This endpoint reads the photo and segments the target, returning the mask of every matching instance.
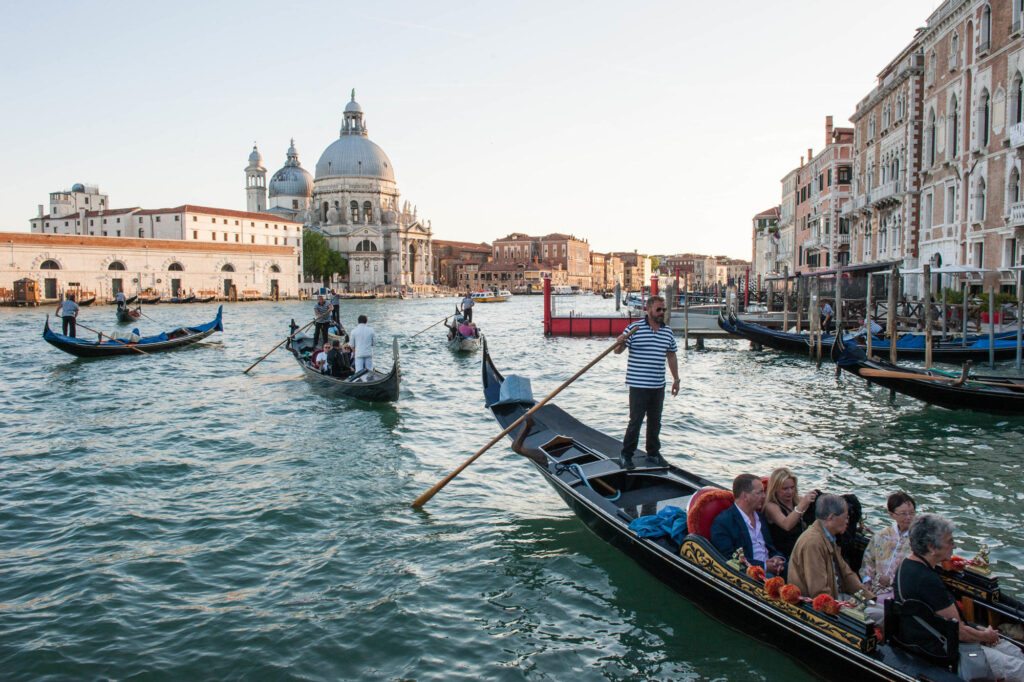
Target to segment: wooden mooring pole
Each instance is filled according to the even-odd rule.
[[[788,265],[786,265],[783,272],[784,276],[783,285],[783,330],[785,331],[789,329],[789,271]]]
[[[887,332],[889,337],[890,351],[890,362],[895,365],[897,361],[897,350],[898,324],[896,312],[897,302],[897,293],[899,285],[899,272],[897,264],[892,266],[888,283],[887,318]]]
[[[865,310],[864,322],[866,329],[866,355],[870,358],[872,354],[872,318],[871,314],[872,304],[872,275],[869,271],[867,275],[866,287]]]
[[[931,269],[930,264],[926,263],[923,265],[924,291],[924,311],[925,337],[925,369],[931,368],[932,364],[932,329],[933,325],[932,314],[932,286]]]

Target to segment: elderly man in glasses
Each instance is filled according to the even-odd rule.
[[[638,444],[640,426],[646,417],[647,422],[645,446],[648,460],[659,466],[669,465],[660,454],[660,432],[662,411],[666,384],[665,369],[666,360],[673,379],[671,390],[673,396],[678,394],[680,383],[676,358],[677,346],[672,330],[665,323],[665,300],[656,295],[647,298],[647,316],[630,324],[618,338],[615,353],[620,355],[627,347],[629,351],[626,378],[626,383],[629,387],[629,421],[622,445],[620,464],[627,469],[633,468],[633,456]],[[630,331],[636,329],[635,333],[626,338]]]

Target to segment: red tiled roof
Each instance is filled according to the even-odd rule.
[[[286,219],[274,214],[242,211],[185,204],[177,207],[141,210],[139,214],[151,214],[182,213],[182,212],[231,217],[245,218],[282,223],[301,224],[301,222]]]
[[[491,253],[492,247],[485,242],[477,243],[433,239],[432,244],[442,247],[451,247],[456,249],[465,251],[486,252]]]
[[[297,247],[232,243],[225,243],[159,239],[34,233],[0,232],[0,243],[28,244],[62,246],[77,246],[99,248],[135,248],[164,249],[172,251],[215,251],[219,252],[293,255]]]

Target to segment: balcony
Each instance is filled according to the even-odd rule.
[[[1010,224],[1016,226],[1024,226],[1024,201],[1013,203],[1010,208]]]
[[[871,194],[871,202],[875,204],[894,197],[899,191],[899,180],[892,180],[881,185],[873,190]]]
[[[864,193],[858,195],[855,200],[854,204],[856,209],[859,210],[865,208],[868,204],[870,200],[870,193]]]
[[[841,233],[837,235],[837,242],[839,246],[849,246],[850,242],[850,234],[846,233]]]
[[[806,238],[802,244],[805,250],[810,250],[819,248],[821,244],[820,238],[816,235],[811,235],[810,237]]]
[[[1010,140],[1011,146],[1016,147],[1014,148],[1024,147],[1024,122],[1020,123],[1017,123],[1011,126],[1009,130]]]

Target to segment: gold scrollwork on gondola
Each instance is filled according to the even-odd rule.
[[[998,601],[1000,592],[998,586],[994,589],[987,589],[976,586],[959,579],[954,575],[943,575],[942,579],[955,595],[965,595],[986,602],[994,602]]]
[[[770,608],[813,628],[831,638],[864,652],[872,652],[878,643],[873,634],[867,637],[859,635],[845,628],[807,607],[769,598],[763,588],[763,584],[733,570],[720,562],[698,542],[688,540],[683,542],[680,552],[681,558],[713,577],[746,594],[757,598],[765,608]]]

